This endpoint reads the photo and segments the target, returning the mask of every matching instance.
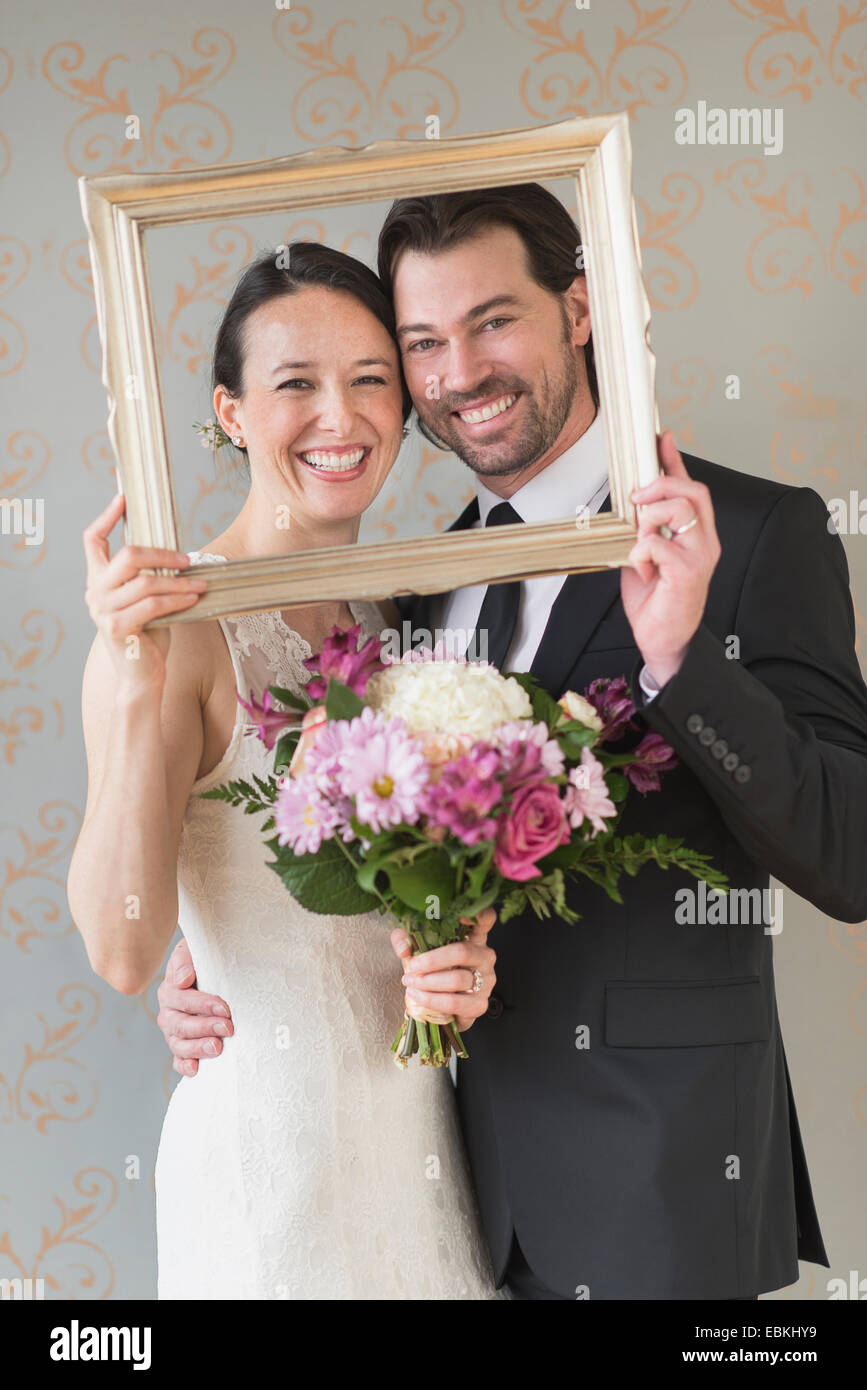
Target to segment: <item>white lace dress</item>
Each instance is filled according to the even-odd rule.
[[[200,1061],[198,1075],[179,1080],[164,1120],[156,1167],[159,1299],[498,1299],[480,1229],[448,1073],[412,1064],[404,1072],[396,1068],[389,1048],[404,1012],[399,968],[389,942],[389,919],[376,914],[348,917],[315,915],[296,903],[270,868],[260,829],[265,813],[251,815],[198,794],[227,780],[270,773],[273,761],[240,704],[230,743],[219,765],[195,784],[187,807],[179,853],[179,924],[190,946],[200,988],[228,1001],[236,1030],[218,1058]],[[273,683],[298,690],[308,678],[301,662],[311,648],[275,611],[220,620],[243,698]],[[382,616],[374,604],[350,605],[366,637],[380,630]],[[215,553],[193,552],[192,560],[222,562]]]

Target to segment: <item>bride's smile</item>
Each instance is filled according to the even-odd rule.
[[[349,475],[359,476],[372,450],[368,445],[350,445],[341,447],[325,448],[317,446],[297,454],[300,460],[315,471],[337,479],[347,480]]]

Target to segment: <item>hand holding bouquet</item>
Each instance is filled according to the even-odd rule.
[[[492,665],[445,658],[425,648],[388,662],[376,637],[357,650],[360,627],[333,630],[321,653],[305,663],[314,674],[302,695],[270,685],[261,704],[245,702],[267,747],[275,750],[275,777],[234,782],[204,794],[254,811],[270,810],[262,832],[276,832],[265,842],[275,857],[269,863],[295,898],[311,911],[325,914],[390,913],[407,930],[418,953],[464,938],[474,917],[495,904],[502,922],[527,909],[575,923],[580,917],[565,901],[566,880],[584,874],[620,903],[619,874],[634,876],[645,863],[676,866],[722,890],[728,881],[701,855],[666,835],[618,837],[616,829],[630,786],[643,794],[660,788],[660,776],[676,766],[675,752],[656,733],[648,732],[630,753],[610,748],[637,725],[625,678],[595,680],[582,696],[570,691],[557,702],[528,674],[503,675]],[[406,1016],[392,1049],[400,1066],[417,1051],[423,1064],[442,1066],[453,1049],[467,1056],[454,1016],[421,1011]]]

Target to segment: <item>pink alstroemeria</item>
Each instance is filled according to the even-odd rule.
[[[314,700],[324,699],[327,691],[328,678],[332,677],[349,687],[358,697],[364,697],[369,677],[382,668],[381,651],[384,644],[375,636],[370,637],[360,650],[356,650],[362,626],[357,624],[345,631],[334,625],[319,654],[304,659],[303,664],[308,671],[317,673],[317,678],[307,683],[306,692]]]
[[[549,771],[545,764],[542,747],[536,742],[529,739],[514,739],[502,747],[501,754],[505,770],[504,789],[507,794],[513,794],[526,785],[547,781],[549,777]],[[557,771],[562,771],[562,764]]]
[[[516,741],[528,742],[539,747],[542,768],[550,777],[559,776],[564,770],[564,754],[558,741],[550,737],[548,726],[544,721],[534,722],[527,720],[512,720],[502,725],[494,731],[493,738],[497,745],[504,748]]]
[[[602,765],[586,746],[581,752],[581,764],[570,770],[564,798],[565,807],[572,827],[577,829],[587,818],[594,828],[590,838],[594,838],[598,832],[607,830],[606,819],[616,815],[617,808],[609,796]]]
[[[256,699],[252,691],[250,702],[245,701],[236,689],[237,700],[249,713],[257,727],[258,736],[264,743],[268,750],[272,750],[281,734],[286,730],[297,726],[301,717],[298,712],[279,709],[272,699],[270,691],[266,688],[261,705]]]
[[[478,742],[466,753],[444,764],[440,770],[440,777],[428,787],[424,804],[429,826],[444,828],[465,844],[471,845],[495,835],[497,823],[491,812],[502,799],[502,786],[496,775],[501,769],[501,752],[486,743]]]
[[[467,658],[465,652],[457,650],[457,639],[450,636],[440,638],[432,648],[425,644],[409,648],[396,658],[383,658],[384,664],[411,664],[415,662],[444,661],[459,661],[467,665]]]
[[[633,787],[644,795],[648,792],[660,790],[660,774],[673,770],[678,766],[678,758],[673,748],[665,742],[661,735],[655,732],[648,732],[642,739],[634,751],[634,761],[622,768]]]

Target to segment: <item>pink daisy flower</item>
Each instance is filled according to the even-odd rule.
[[[358,819],[375,832],[402,822],[415,823],[420,815],[422,795],[428,782],[429,768],[422,749],[408,732],[401,718],[390,719],[366,706],[361,714],[349,722],[343,749],[339,759],[340,767],[337,780],[341,794],[354,800]]]
[[[284,779],[275,803],[275,825],[279,845],[289,844],[296,855],[317,852],[323,840],[332,839],[340,818],[338,810],[321,792],[312,778],[305,774],[295,779]]]

